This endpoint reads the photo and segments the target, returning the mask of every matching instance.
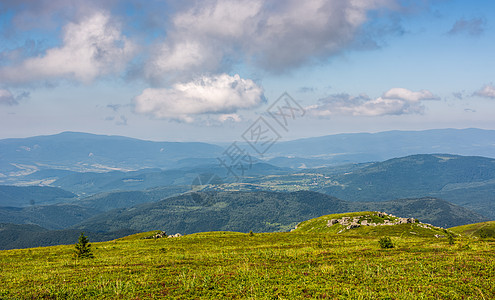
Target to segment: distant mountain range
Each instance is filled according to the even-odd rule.
[[[222,152],[224,148],[214,145],[205,143],[171,142],[153,142],[118,136],[111,136],[72,132],[64,132],[59,134],[26,138],[0,140],[0,172],[5,176],[12,174],[20,175],[43,169],[59,169],[77,171],[89,171],[136,170],[146,168],[167,168],[179,166],[182,160],[196,158],[214,158]]]
[[[424,154],[445,153],[469,156],[482,156],[495,158],[495,130],[469,129],[441,129],[418,131],[390,131],[375,133],[360,133],[340,134],[294,140],[275,144],[269,151],[268,156],[273,157],[282,157],[289,158],[296,162],[299,158],[314,159],[316,164],[321,164],[323,159],[328,163],[353,163],[379,161],[415,154]],[[308,164],[307,160],[301,160],[308,167],[315,167]],[[286,161],[285,167],[290,163]]]
[[[67,171],[87,172],[128,171],[150,168],[170,169],[191,168],[206,165],[218,164],[217,158],[223,154],[226,148],[214,144],[183,142],[154,142],[118,136],[111,136],[72,132],[64,132],[54,135],[0,140],[0,183],[8,184],[20,181],[41,183],[46,180],[68,174]],[[478,129],[439,129],[420,131],[392,131],[376,133],[361,133],[341,134],[279,142],[269,149],[263,159],[272,165],[295,168],[378,161],[414,154],[446,153],[471,156],[475,155],[495,158],[495,131]],[[38,173],[37,178],[25,177],[36,171],[53,169],[46,174]],[[254,150],[245,145],[255,160],[259,158]]]

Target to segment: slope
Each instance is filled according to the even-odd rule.
[[[488,222],[484,222],[459,226],[451,228],[452,231],[462,235],[478,237],[483,238],[495,238],[495,221],[490,221]]]

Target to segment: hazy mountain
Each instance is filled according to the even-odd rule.
[[[45,184],[69,175],[66,170],[87,172],[128,171],[149,168],[174,169],[183,168],[193,168],[204,165],[218,165],[218,158],[225,152],[225,147],[204,143],[154,142],[118,136],[95,135],[86,133],[65,132],[60,134],[25,138],[0,140],[0,182],[7,184],[20,182],[38,184]],[[495,157],[495,131],[476,129],[440,129],[421,131],[392,131],[370,134],[372,133],[339,134],[277,143],[266,153],[265,158],[269,158],[269,163],[280,167],[309,168],[346,163],[381,161],[392,158],[421,153],[446,153]],[[55,169],[48,172],[34,172],[48,169]],[[253,155],[254,161],[259,157]]]
[[[118,136],[95,135],[86,133],[66,132],[55,135],[41,136],[27,138],[9,139],[0,140],[0,172],[5,176],[15,174],[29,173],[41,169],[61,169],[79,171],[135,170],[150,167],[167,168],[175,166],[177,161],[194,158],[215,158],[223,152],[223,148],[215,145],[203,143],[169,142],[153,142]],[[180,163],[184,166],[184,160]]]
[[[354,211],[371,210],[386,211],[401,216],[413,216],[429,223],[440,226],[453,226],[487,220],[474,212],[439,199],[430,198],[399,200],[387,202],[364,203],[348,202],[320,193],[303,191],[290,193],[257,191],[259,192],[208,192],[192,193],[170,198],[153,203],[148,203],[125,209],[113,210],[94,217],[79,224],[75,228],[87,231],[113,231],[125,228],[141,231],[161,229],[171,233],[188,233],[217,230],[226,230],[246,232],[250,230],[260,232],[289,230],[299,222],[326,214]]]
[[[331,135],[320,137],[308,138],[276,143],[266,154],[271,157],[285,157],[314,158],[320,160],[325,159],[328,164],[348,162],[361,162],[380,161],[415,154],[447,153],[470,156],[483,156],[495,158],[495,130],[473,129],[440,129],[420,131],[391,131],[375,133],[356,133]]]

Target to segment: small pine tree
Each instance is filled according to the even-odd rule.
[[[249,235],[250,236],[254,236],[254,234],[252,230],[250,230]]]
[[[93,258],[94,256],[90,247],[89,241],[88,237],[85,236],[83,232],[82,232],[79,237],[78,242],[75,246],[75,257],[78,258]]]
[[[449,234],[448,237],[448,241],[449,245],[454,245],[455,243],[454,236],[451,234]]]

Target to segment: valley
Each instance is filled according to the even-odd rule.
[[[287,161],[295,162],[292,158],[280,159],[253,160],[240,177],[233,177],[227,168],[214,161],[220,149],[210,145],[198,144],[196,150],[182,151],[191,144],[149,142],[119,137],[109,137],[75,133],[65,133],[60,135],[0,141],[7,151],[0,160],[12,159],[10,166],[36,165],[37,171],[21,175],[16,171],[2,178],[5,185],[0,185],[0,223],[4,224],[3,235],[10,238],[0,240],[0,250],[21,247],[44,246],[72,243],[69,232],[83,231],[93,233],[96,242],[121,237],[125,234],[160,229],[189,234],[214,230],[245,232],[280,232],[292,230],[298,222],[327,214],[371,210],[384,211],[401,216],[418,218],[425,222],[446,228],[495,219],[495,158],[446,154],[416,154],[375,162],[353,161],[339,164],[327,161],[328,165],[319,167],[293,168],[287,166]],[[66,165],[53,169],[52,145],[43,150],[48,143],[63,144],[65,152],[74,147],[81,148],[82,142],[92,144],[83,150],[102,155],[89,158],[104,161],[111,170],[78,169],[70,166],[80,166],[81,149],[73,150],[61,156]],[[127,170],[133,166],[121,164],[132,161],[138,162],[137,158],[114,161],[110,149],[129,147],[127,156],[136,156],[130,152],[143,148],[139,153],[145,153],[140,170]],[[489,136],[490,131],[443,130],[411,133],[403,132],[402,137],[440,134],[457,135],[458,139],[467,139],[466,133]],[[370,143],[375,139],[382,141],[387,134],[400,141],[400,132],[369,135]],[[303,148],[301,143],[289,142],[284,150],[297,155]],[[34,227],[22,227],[21,225],[39,226],[39,236],[50,236],[35,242],[30,238]],[[310,155],[321,153],[309,143],[306,160],[316,159]],[[167,158],[160,159],[149,154],[167,148]],[[341,136],[319,138],[333,141]],[[165,159],[172,167],[163,169]],[[444,146],[449,143],[449,139],[443,139]],[[75,140],[80,141],[74,144],[66,143]],[[479,143],[470,151],[478,149]],[[346,140],[355,138],[351,134]]]

